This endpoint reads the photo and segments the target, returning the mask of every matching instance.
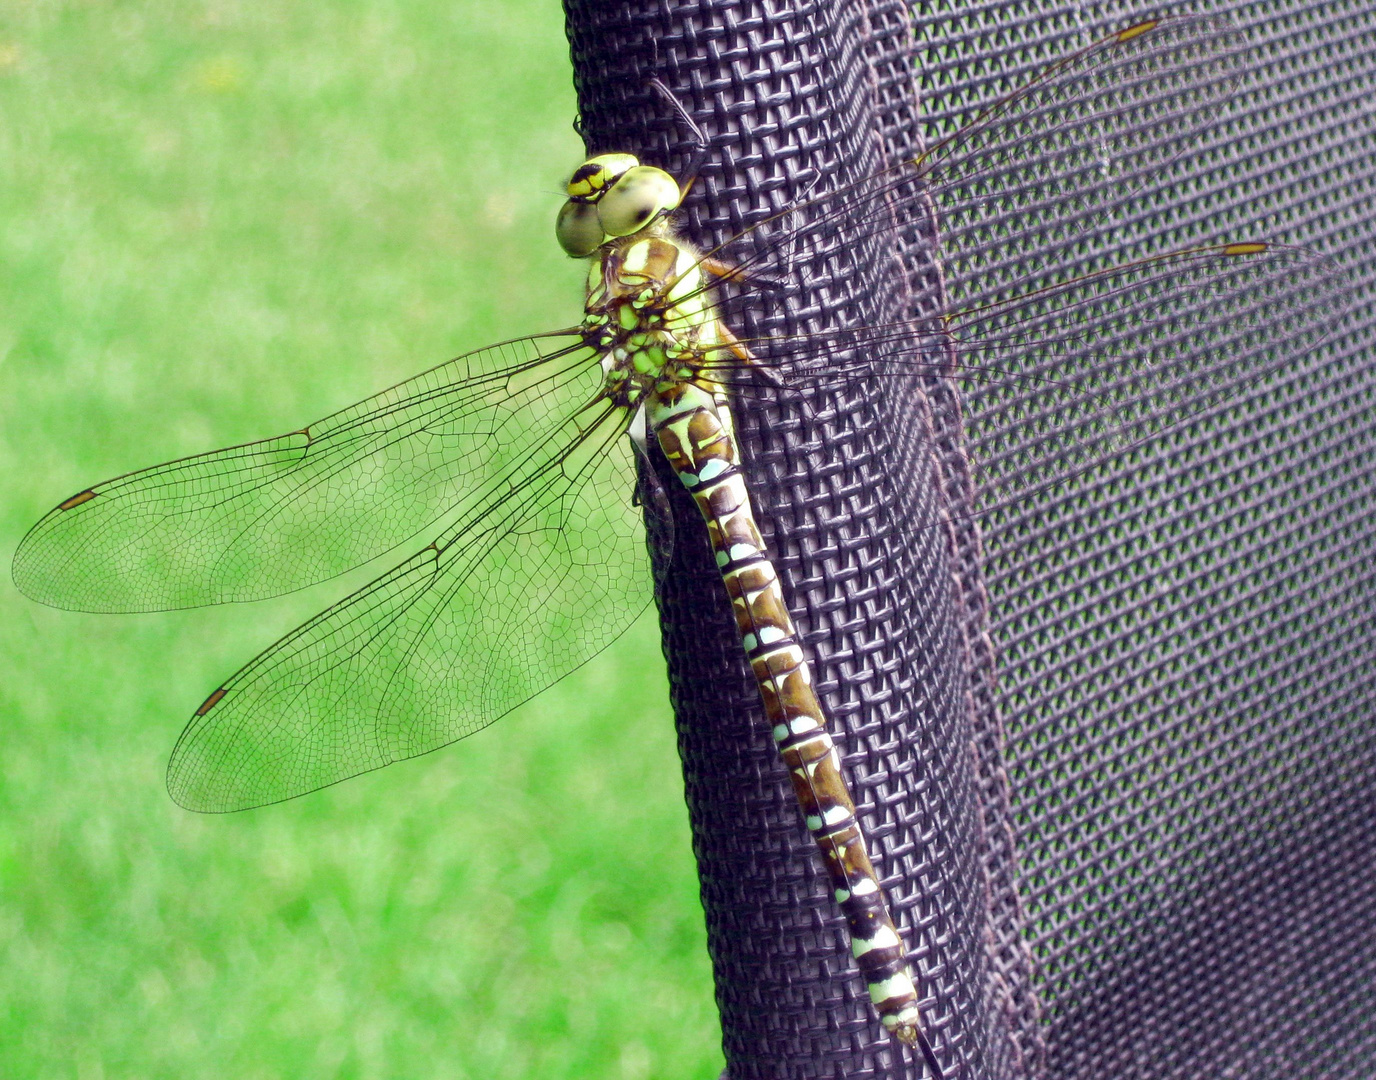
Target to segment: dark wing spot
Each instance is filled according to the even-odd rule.
[[[222,687],[212,693],[195,712],[195,716],[203,716],[209,712],[226,694],[226,690]]]

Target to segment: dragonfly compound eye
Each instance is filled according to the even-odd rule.
[[[596,204],[603,231],[610,237],[628,236],[645,227],[658,217],[675,209],[682,196],[676,181],[664,171],[655,167],[642,165],[629,170],[619,178]]]
[[[569,199],[560,209],[556,223],[556,237],[563,250],[572,257],[580,258],[591,254],[607,240],[599,219],[595,204]]]

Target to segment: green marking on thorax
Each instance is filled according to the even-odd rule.
[[[638,373],[651,376],[661,376],[666,363],[666,358],[663,348],[657,344],[635,351],[632,355],[632,362],[635,369]]]

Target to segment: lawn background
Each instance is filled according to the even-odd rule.
[[[617,1077],[715,1077],[722,1060],[662,662],[650,615],[593,663],[469,742],[277,807],[207,818],[176,808],[162,788],[166,754],[203,696],[268,642],[385,567],[378,566],[280,600],[160,616],[91,616],[49,611],[0,586],[0,1077],[16,1078]],[[105,4],[0,0],[0,444],[4,481],[0,558],[55,502],[100,479],[170,458],[293,429],[473,346],[575,321],[580,272],[556,251],[551,230],[562,179],[581,158],[561,8],[552,0],[274,4],[156,0]]]

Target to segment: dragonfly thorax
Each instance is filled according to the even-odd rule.
[[[708,363],[712,352],[721,348],[719,325],[705,292],[699,257],[691,248],[669,235],[642,235],[608,243],[594,255],[589,271],[584,330],[601,352],[605,375],[604,394],[620,403],[633,407],[653,388],[694,379]]]

